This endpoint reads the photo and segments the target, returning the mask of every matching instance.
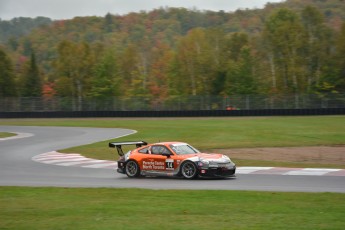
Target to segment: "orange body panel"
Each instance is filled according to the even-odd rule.
[[[153,144],[136,149],[132,151],[130,155],[130,159],[137,161],[141,170],[167,171],[172,170],[176,170],[184,160],[189,159],[196,156],[200,156],[205,159],[218,159],[222,158],[222,154],[213,154],[199,153],[179,155],[172,150],[170,146],[176,144],[182,144],[179,142],[160,142],[162,143]],[[164,146],[170,151],[172,155],[168,157],[160,154],[155,155],[150,152],[146,153],[140,153],[141,150],[146,149],[150,149],[151,146]]]
[[[229,157],[221,154],[213,154],[201,153],[189,144],[181,142],[164,142],[152,144],[148,144],[143,141],[126,142],[110,143],[110,147],[117,146],[121,157],[118,163],[118,167],[117,171],[131,177],[136,177],[140,175],[147,176],[182,176],[188,179],[192,179],[199,176],[204,177],[227,177],[235,175],[236,166]],[[124,154],[121,149],[122,144],[136,144],[137,148]]]

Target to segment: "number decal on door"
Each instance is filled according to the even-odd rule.
[[[170,159],[167,159],[166,162],[166,170],[174,170],[174,160]]]

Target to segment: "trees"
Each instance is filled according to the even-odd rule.
[[[93,66],[93,56],[89,44],[84,42],[82,43],[75,43],[68,41],[62,41],[58,47],[58,57],[54,64],[55,64],[56,75],[57,85],[57,94],[61,96],[68,96],[78,99],[74,109],[81,110],[82,106],[82,98],[86,96],[87,88],[89,86],[88,82],[92,74]]]
[[[344,57],[345,51],[345,22],[344,22],[341,29],[339,36],[336,43],[337,51],[335,59],[337,61],[338,71],[337,77],[335,81],[335,89],[339,92],[344,92],[345,90],[345,55]]]
[[[307,83],[307,92],[312,92],[319,83],[321,74],[321,67],[324,65],[329,53],[331,49],[331,31],[324,25],[324,21],[323,16],[319,10],[311,6],[307,6],[309,7],[304,8],[301,14],[301,18],[305,31],[305,42],[303,46],[302,54],[305,58],[306,62],[305,64]]]
[[[121,87],[122,89],[122,80],[119,75],[119,67],[116,59],[114,49],[109,49],[101,56],[99,61],[95,65],[94,69],[90,78],[90,89],[88,94],[87,92],[87,96],[94,98],[104,99],[108,97],[117,96],[121,95],[123,93]]]
[[[210,95],[212,82],[220,65],[220,58],[221,46],[220,42],[222,35],[218,33],[210,33],[211,31],[200,28],[192,29],[185,37],[183,37],[179,40],[175,54],[174,62],[173,66],[175,67],[173,71],[177,73],[174,74],[175,78],[171,80],[176,82],[175,88],[176,87],[180,88],[175,92],[190,95],[196,95],[201,94],[206,95]]]
[[[157,100],[164,99],[169,95],[169,79],[168,75],[169,65],[171,62],[173,55],[173,53],[171,49],[168,45],[164,43],[158,42],[152,49],[151,53],[152,59],[151,64],[149,67],[149,77],[148,82],[149,92],[152,97]]]
[[[21,92],[21,96],[26,97],[41,97],[42,93],[42,82],[38,67],[36,61],[35,53],[33,52],[32,51],[31,57],[26,66],[25,65],[24,73],[22,78],[23,82],[23,84]]]
[[[2,50],[0,46],[0,97],[9,97],[16,96],[17,94],[17,90],[15,84],[14,74],[12,62],[8,56],[3,49]]]
[[[147,12],[143,11],[126,15],[113,15],[109,13],[102,17],[77,17],[73,19],[56,21],[37,28],[26,36],[12,35],[9,40],[2,40],[11,59],[16,61],[10,72],[21,79],[15,82],[17,87],[23,87],[22,95],[35,96],[28,83],[31,75],[44,76],[41,80],[46,89],[56,90],[56,96],[75,98],[75,109],[81,109],[83,97],[105,98],[115,96],[141,97],[162,100],[174,95],[208,95],[223,96],[237,94],[251,94],[260,93],[273,95],[311,93],[344,92],[344,34],[340,26],[343,21],[343,5],[336,0],[324,1],[313,1],[289,0],[283,3],[269,4],[265,9],[239,10],[234,13],[203,11],[179,8],[162,8]],[[22,63],[28,59],[36,64],[28,62],[28,66],[22,69]],[[0,23],[5,28],[14,28],[8,23]],[[36,53],[30,59],[33,49]]]
[[[120,70],[120,74],[122,77],[126,90],[123,91],[123,95],[128,96],[146,96],[148,92],[147,85],[148,70],[147,69],[149,63],[148,60],[148,54],[145,50],[141,50],[135,45],[131,43],[125,49],[121,54],[121,58],[119,60]]]
[[[252,55],[252,50],[249,43],[249,38],[247,34],[243,33],[233,33],[228,41],[227,50],[229,52],[229,56],[227,64],[227,72],[226,87],[224,91],[226,95],[231,95],[235,94],[248,95],[257,93],[258,83],[257,78],[259,77],[254,75],[255,64],[255,59]]]
[[[272,84],[273,92],[288,93],[313,93],[319,91],[330,91],[334,82],[335,71],[334,60],[341,60],[343,55],[336,57],[333,50],[339,50],[339,47],[334,46],[332,31],[325,25],[323,17],[319,10],[312,6],[308,6],[302,10],[300,18],[294,11],[286,9],[278,9],[269,19],[266,23],[263,38],[268,49],[266,53],[268,62],[271,68]]]
[[[248,46],[244,46],[239,52],[237,60],[229,60],[228,66],[226,86],[225,93],[228,95],[251,95],[257,93],[258,85],[257,76],[254,75],[255,63],[254,59],[251,54],[251,48]]]
[[[335,52],[330,54],[325,62],[325,64],[322,69],[321,76],[319,83],[317,87],[318,92],[323,93],[331,93],[335,94],[340,93],[345,93],[345,55],[344,57],[345,49],[345,23],[343,23],[342,27],[336,40],[335,41],[335,47],[334,45]]]
[[[276,87],[278,91],[285,93],[302,93],[305,86],[302,70],[300,65],[301,59],[299,52],[303,45],[303,41],[305,37],[302,25],[296,13],[287,9],[280,9],[270,16],[265,25],[265,28],[263,36],[268,48],[269,48],[267,57],[271,57],[271,66],[275,69],[271,72],[277,75],[272,78],[272,88]]]

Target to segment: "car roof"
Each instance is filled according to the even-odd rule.
[[[179,142],[173,141],[171,142],[161,142],[150,144],[153,145],[165,145],[180,144],[187,144],[183,142]]]

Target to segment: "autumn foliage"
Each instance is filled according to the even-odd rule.
[[[218,96],[263,94],[268,95],[291,94],[300,94],[345,93],[345,22],[345,2],[337,0],[322,1],[316,0],[289,0],[283,3],[269,4],[263,9],[244,9],[233,12],[218,12],[191,10],[180,8],[161,8],[146,12],[132,13],[122,16],[109,13],[103,17],[79,17],[69,20],[53,21],[45,18],[31,19],[17,19],[11,23],[17,27],[12,27],[10,22],[0,20],[0,30],[7,31],[0,36],[0,90],[0,97],[31,96],[48,98],[57,97],[72,97],[81,102],[82,98],[104,98],[116,96],[131,97],[147,97],[157,104],[161,100],[178,95],[214,95]],[[30,25],[30,31],[24,31],[20,25]]]

